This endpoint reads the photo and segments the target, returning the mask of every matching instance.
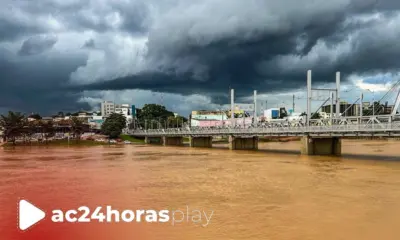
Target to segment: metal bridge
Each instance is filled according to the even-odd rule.
[[[361,122],[359,118],[350,117],[339,119],[335,123],[331,125],[329,120],[316,120],[310,121],[311,126],[305,126],[301,123],[293,122],[267,123],[263,125],[251,126],[246,127],[238,126],[233,128],[227,127],[197,128],[190,128],[190,127],[166,129],[128,130],[128,134],[139,137],[154,136],[165,136],[169,137],[190,136],[232,136],[248,137],[253,136],[311,136],[315,137],[320,136],[332,137],[337,136],[348,137],[363,136],[367,136],[400,137],[400,121],[396,121],[400,118],[397,114],[395,122],[392,116],[373,116]]]
[[[301,147],[302,154],[314,155],[315,154],[328,154],[341,155],[341,138],[346,137],[400,137],[400,114],[396,113],[400,105],[400,89],[398,92],[391,114],[383,115],[376,115],[375,106],[375,102],[373,102],[373,107],[372,114],[368,113],[367,116],[363,116],[363,94],[348,108],[344,112],[340,112],[340,73],[336,72],[336,88],[332,89],[319,89],[311,87],[311,71],[307,71],[307,112],[305,118],[291,119],[271,119],[265,122],[259,122],[255,113],[253,119],[253,124],[245,126],[245,119],[242,120],[234,118],[234,92],[232,88],[231,93],[231,121],[228,126],[200,127],[191,127],[155,129],[130,129],[125,133],[139,137],[145,137],[146,143],[162,143],[165,145],[183,145],[183,137],[189,137],[190,147],[212,147],[212,136],[229,136],[229,149],[258,149],[258,137],[302,136]],[[311,113],[312,91],[323,91],[329,93],[330,95],[316,112],[321,109],[322,105],[330,100],[330,117],[323,119],[313,119],[314,114]],[[346,111],[358,101],[360,101],[359,116],[346,116]],[[400,79],[388,92],[384,97],[387,97],[390,92],[394,93],[395,88],[400,86]],[[254,110],[256,107],[256,90],[254,93]],[[336,101],[336,108],[335,113],[333,107]]]

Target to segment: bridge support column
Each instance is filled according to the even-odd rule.
[[[148,137],[146,135],[145,139],[145,143],[148,144],[163,144],[163,137],[156,137],[154,136]]]
[[[333,155],[340,156],[341,154],[341,139],[338,137],[316,137],[304,136],[301,141],[301,154],[306,155]]]
[[[212,137],[189,137],[190,147],[208,148],[212,148]]]
[[[164,146],[182,146],[183,144],[183,137],[168,137],[164,136],[163,138],[163,142]]]
[[[258,137],[243,138],[239,137],[229,136],[229,149],[232,150],[257,150],[258,148]]]

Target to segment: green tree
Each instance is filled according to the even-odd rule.
[[[162,119],[164,120],[171,116],[174,116],[173,112],[168,111],[164,106],[156,104],[145,104],[143,108],[139,111],[138,112],[138,118],[142,119],[143,120],[155,120]]]
[[[38,114],[32,114],[27,117],[32,118],[38,120],[42,119],[42,117]]]
[[[84,131],[84,125],[82,121],[76,117],[72,117],[71,128],[70,126],[71,132],[76,140],[77,141],[79,141]]]
[[[140,109],[136,108],[136,118],[140,119],[141,118],[142,110],[143,109]]]
[[[104,122],[102,125],[101,130],[103,134],[108,136],[110,138],[108,139],[113,139],[117,138],[121,134],[123,129],[126,128],[126,119],[123,115],[115,113],[112,113]]]
[[[24,143],[29,142],[31,142],[31,139],[34,133],[36,133],[36,129],[37,129],[36,125],[36,121],[28,121],[26,118],[25,121],[23,129],[21,130],[21,134],[23,138]]]
[[[180,128],[184,126],[182,125],[188,121],[186,118],[185,118],[181,116],[176,116],[178,117],[173,116],[169,116],[171,117],[168,117],[167,122],[167,128]]]
[[[46,144],[47,143],[49,138],[54,136],[55,134],[55,129],[53,121],[40,121],[39,125],[41,130],[42,135],[45,140]]]
[[[18,112],[14,112],[10,111],[9,110],[8,115],[1,115],[0,118],[0,128],[3,132],[3,137],[4,141],[8,141],[10,140],[15,145],[16,138],[20,136],[21,136],[25,123],[25,119],[24,115]]]

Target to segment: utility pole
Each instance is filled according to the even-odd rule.
[[[375,100],[374,91],[372,92],[373,94],[373,115],[375,119]],[[375,120],[374,118],[372,123],[373,129],[375,124]]]
[[[231,89],[231,126],[233,127],[235,122],[234,115],[234,89]]]
[[[331,92],[331,97],[330,95],[331,100],[330,111],[330,124],[332,127],[333,121],[333,110],[334,96],[334,92]]]
[[[341,75],[340,77],[340,72],[336,72],[336,117],[339,118],[340,116],[340,79]]]
[[[307,75],[307,112],[306,125],[309,126],[310,126],[311,108],[311,102],[312,94],[311,90],[312,78],[312,74],[311,70],[308,70]]]
[[[294,114],[295,111],[295,96],[293,93],[293,107],[292,110]]]
[[[256,125],[258,121],[257,120],[257,90],[254,90],[254,111],[253,124],[255,124]]]
[[[243,109],[243,129],[245,126],[246,113]]]
[[[360,98],[360,120],[359,124],[362,124],[363,110],[363,93],[361,93]]]

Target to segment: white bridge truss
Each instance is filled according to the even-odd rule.
[[[237,124],[241,121],[237,119],[235,126],[200,127],[192,128],[188,127],[184,128],[164,129],[133,129],[127,130],[127,133],[134,136],[213,136],[221,135],[250,136],[351,136],[372,136],[395,137],[400,136],[400,114],[396,114],[400,104],[400,91],[399,89],[392,113],[388,115],[381,115],[363,116],[362,104],[363,102],[363,93],[357,101],[360,101],[360,115],[351,117],[344,116],[340,111],[340,72],[336,72],[336,88],[332,89],[317,89],[311,87],[311,69],[307,73],[307,112],[306,117],[299,120],[290,121],[286,119],[277,119],[265,122],[257,122],[256,114],[254,117],[256,123],[248,126]],[[331,95],[324,103],[331,99],[331,108],[330,117],[325,119],[312,119],[311,111],[312,91],[328,91]],[[231,88],[231,94],[232,120],[234,117],[234,90]],[[255,90],[254,95],[254,106],[256,106],[256,99],[257,93]],[[335,101],[336,107],[335,115],[333,112],[333,105]],[[392,87],[398,86],[400,81]],[[347,108],[344,113],[348,110]]]
[[[127,130],[129,135],[136,136],[203,136],[213,136],[228,135],[248,137],[253,136],[322,136],[371,136],[400,137],[400,115],[378,115],[380,116],[358,117],[348,117],[336,119],[331,123],[330,119],[322,120],[324,119],[310,120],[310,127],[300,122],[291,122],[285,121],[274,123],[267,123],[249,126],[245,127],[239,126],[233,128],[229,127],[195,128],[191,128],[153,129],[142,130],[144,129]]]

